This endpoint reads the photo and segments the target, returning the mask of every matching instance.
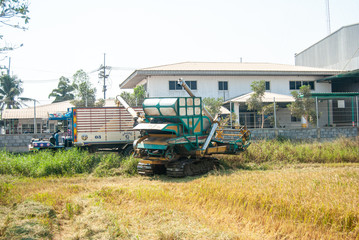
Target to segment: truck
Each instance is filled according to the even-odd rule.
[[[60,130],[58,129],[48,140],[47,138],[41,139],[32,138],[31,142],[28,147],[29,151],[37,151],[49,149],[50,150],[56,150],[63,149],[67,150],[73,147],[72,128],[72,110],[71,108],[66,110],[68,111],[64,114],[58,113],[49,114],[49,116],[48,120],[58,121],[57,122],[59,127],[60,125],[63,131],[62,135],[59,140],[62,144],[56,144],[55,134]]]
[[[241,126],[237,131],[226,131],[220,124],[218,116],[213,118],[204,107],[201,96],[196,98],[183,79],[179,79],[178,83],[186,90],[190,97],[150,98],[145,99],[143,103],[144,121],[133,128],[142,133],[140,138],[134,142],[134,147],[135,151],[134,156],[140,159],[137,168],[139,174],[144,175],[162,174],[164,173],[171,177],[182,177],[196,175],[205,173],[213,169],[217,163],[217,159],[211,156],[214,154],[236,154],[245,151],[251,143],[251,133],[245,126]]]
[[[125,155],[130,155],[133,151],[133,141],[138,138],[140,135],[139,131],[133,129],[138,117],[142,111],[141,107],[130,108],[126,102],[119,96],[116,96],[118,101],[123,106],[113,107],[75,107],[70,109],[67,115],[67,124],[69,128],[67,132],[68,137],[65,137],[58,146],[51,139],[34,140],[29,148],[30,150],[59,149],[67,149],[71,147],[76,147],[85,149],[92,153],[98,151],[115,151]]]
[[[139,131],[133,130],[135,122],[135,117],[128,112],[125,107],[106,107],[104,108],[73,108],[73,141],[75,146],[88,149],[91,152],[95,152],[101,150],[106,151],[117,151],[126,155],[133,153],[133,141],[140,137]],[[140,112],[141,108],[140,107],[136,109]]]

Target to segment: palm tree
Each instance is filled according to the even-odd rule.
[[[23,93],[22,82],[22,81],[15,76],[3,75],[1,76],[0,77],[0,109],[2,110],[6,108],[11,109],[17,109],[25,105],[24,102],[29,101],[33,101],[33,99],[21,97],[18,97]]]
[[[74,94],[72,93],[75,89],[73,85],[70,85],[70,81],[68,78],[61,76],[63,77],[60,77],[57,89],[53,89],[53,91],[49,94],[49,98],[51,97],[55,97],[55,100],[52,102],[54,103],[63,101],[72,100],[74,99]]]

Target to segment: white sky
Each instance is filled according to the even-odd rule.
[[[21,48],[0,57],[11,56],[11,73],[18,76],[23,82],[24,92],[22,96],[34,98],[43,104],[52,102],[48,97],[53,88],[57,87],[58,79],[62,76],[71,77],[80,68],[88,72],[98,69],[103,62],[103,54],[106,53],[106,65],[118,68],[110,72],[107,97],[114,97],[120,93],[119,84],[129,76],[135,69],[188,61],[237,62],[242,58],[243,62],[265,62],[289,64],[294,65],[294,54],[302,51],[327,35],[326,1],[322,0],[182,0],[106,0],[99,1],[78,0],[30,0],[30,20],[27,31],[15,30],[5,27],[0,28],[5,40],[15,45],[24,44]],[[331,31],[336,31],[342,26],[359,23],[359,0],[330,0]],[[103,97],[102,89],[103,81],[98,79],[97,73],[91,73],[91,81],[97,89],[98,97]],[[8,58],[0,61],[0,65],[8,65]]]

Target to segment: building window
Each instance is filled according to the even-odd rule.
[[[183,89],[181,85],[179,85],[177,81],[169,81],[169,90],[181,90]],[[186,83],[192,91],[193,90],[197,90],[197,81],[186,81]]]
[[[269,81],[265,81],[265,90],[268,91],[270,90],[270,82]]]
[[[221,90],[228,90],[228,82],[226,81],[219,81],[218,84],[218,89]]]
[[[309,85],[311,90],[314,90],[314,81],[303,81],[303,84],[301,85]]]
[[[182,90],[182,86],[177,83],[177,81],[169,81],[169,90]]]
[[[289,89],[292,90],[299,90],[302,85],[309,85],[311,90],[312,90],[316,89],[314,87],[314,81],[290,81],[289,84]]]
[[[186,83],[189,87],[191,90],[197,90],[197,81],[186,81]]]
[[[301,122],[301,118],[298,118],[292,115],[291,116],[291,122]]]

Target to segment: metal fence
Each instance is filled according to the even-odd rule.
[[[284,104],[278,104],[273,107],[272,114],[264,115],[263,128],[300,128],[306,125],[310,128],[333,127],[342,127],[346,126],[359,127],[359,105],[358,96],[352,96],[350,97],[337,97],[333,98],[315,97],[313,98],[314,102],[312,111],[316,113],[313,122],[305,123],[304,118],[298,118],[292,115],[289,108],[287,106],[288,103]],[[240,111],[238,116],[236,116],[236,121],[241,125],[245,125],[249,128],[262,128],[262,115],[255,112]],[[231,122],[233,127],[233,125],[235,121]]]

